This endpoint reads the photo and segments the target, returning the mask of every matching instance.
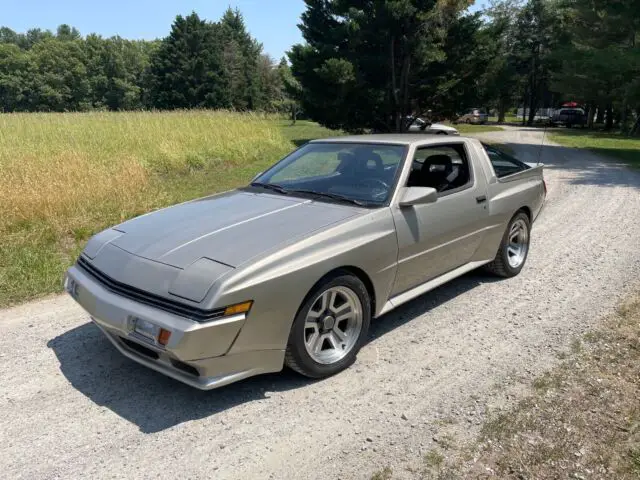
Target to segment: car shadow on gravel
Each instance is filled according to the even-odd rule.
[[[145,433],[155,433],[188,421],[206,417],[247,402],[267,398],[269,392],[287,390],[307,385],[310,381],[288,370],[275,374],[270,374],[254,377],[210,392],[197,390],[140,365],[120,354],[99,329],[91,322],[63,333],[46,343],[55,353],[60,363],[60,370],[74,388],[98,405],[106,407],[121,417],[136,425]]]
[[[455,279],[433,290],[398,307],[389,313],[373,320],[369,332],[369,341],[372,341],[384,335],[397,328],[422,316],[430,311],[483,284],[504,281],[503,279],[484,273],[480,270],[471,272]]]
[[[73,387],[96,404],[107,408],[138,427],[143,433],[155,433],[185,422],[211,416],[244,403],[267,398],[271,392],[280,392],[307,386],[318,381],[307,379],[287,369],[279,373],[258,376],[212,391],[200,391],[139,365],[120,354],[94,324],[86,323],[50,340],[47,344],[55,353],[60,363],[61,371]],[[373,340],[418,317],[430,310],[483,283],[494,281],[492,277],[476,273],[471,273],[455,280],[404,305],[372,322],[368,342]]]

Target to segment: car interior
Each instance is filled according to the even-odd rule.
[[[409,187],[414,186],[435,188],[440,193],[444,193],[461,188],[470,183],[471,177],[468,162],[464,155],[464,151],[461,146],[449,146],[433,148],[426,148],[418,150],[412,164],[412,169],[407,184]]]
[[[382,203],[387,200],[394,184],[401,158],[398,152],[385,151],[384,147],[368,145],[364,146],[346,147],[338,151],[318,153],[321,157],[309,157],[309,165],[323,164],[321,171],[313,169],[300,171],[290,180],[286,178],[274,178],[280,185],[293,189],[304,189],[340,195],[369,202]],[[418,149],[413,160],[407,186],[426,187],[435,188],[442,196],[471,184],[471,174],[463,145],[452,144]],[[302,160],[296,168],[301,168]]]

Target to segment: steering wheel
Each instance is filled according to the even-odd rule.
[[[365,178],[358,182],[364,186],[371,186],[372,188],[379,187],[383,187],[387,192],[390,188],[390,187],[387,183],[379,179],[373,178]]]

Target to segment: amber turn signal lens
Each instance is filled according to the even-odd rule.
[[[226,307],[224,313],[225,316],[238,314],[245,313],[249,311],[252,305],[252,301],[248,301],[241,303],[237,304]]]
[[[171,335],[171,331],[161,328],[157,340],[160,345],[166,346],[168,343]]]

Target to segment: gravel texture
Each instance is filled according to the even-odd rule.
[[[324,381],[308,381],[291,372],[258,377],[211,392],[199,392],[146,369],[120,356],[73,301],[61,295],[0,312],[0,475],[4,478],[75,478],[366,479],[385,466],[393,468],[393,479],[414,478],[410,470],[421,466],[423,454],[433,448],[446,449],[473,438],[486,414],[509,405],[536,375],[550,367],[578,334],[586,331],[634,288],[640,271],[640,175],[590,153],[556,146],[546,146],[542,154],[549,191],[546,207],[534,226],[529,260],[520,277],[500,281],[474,272],[415,300],[373,323],[370,340],[351,369]],[[539,130],[513,128],[484,136],[510,145],[524,161],[535,161],[542,135]]]

